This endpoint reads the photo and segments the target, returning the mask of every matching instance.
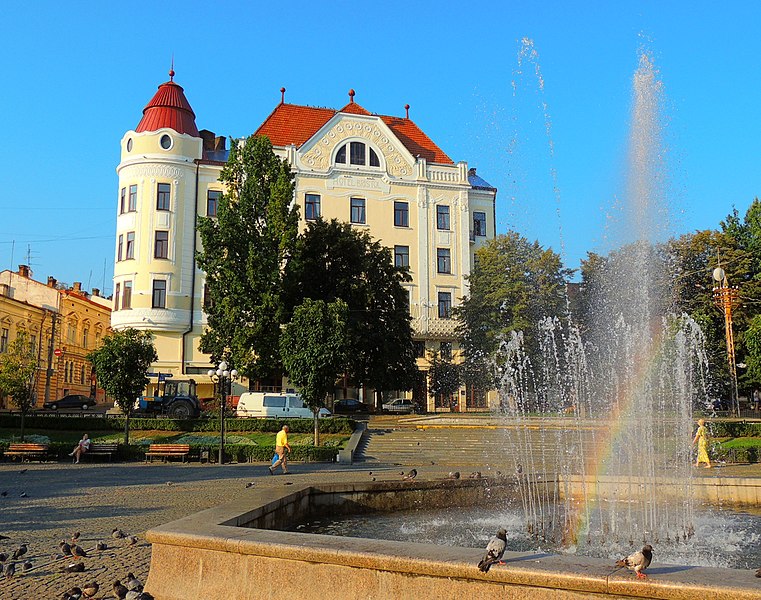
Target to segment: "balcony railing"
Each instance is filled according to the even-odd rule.
[[[458,322],[455,318],[445,318],[439,317],[439,307],[436,305],[432,306],[426,305],[415,305],[411,307],[412,324],[414,335],[428,338],[441,339],[452,339],[455,335]]]

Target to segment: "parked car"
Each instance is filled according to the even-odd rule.
[[[294,393],[278,393],[244,392],[240,398],[235,410],[236,417],[296,418],[313,418],[313,411],[305,405],[299,395]],[[331,417],[331,412],[324,407],[319,409],[318,414],[319,418]]]
[[[333,409],[334,413],[350,414],[351,413],[368,413],[372,412],[372,408],[368,405],[357,400],[359,399],[347,398],[345,399],[341,399],[334,402]]]
[[[393,413],[408,414],[417,412],[418,408],[416,404],[411,399],[403,398],[390,399],[388,402],[382,404],[383,411]]]
[[[84,410],[92,407],[96,405],[96,399],[84,395],[76,394],[68,394],[62,398],[44,403],[43,406],[46,409],[59,410],[57,409],[78,408]]]

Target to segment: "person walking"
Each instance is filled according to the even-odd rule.
[[[289,429],[288,425],[284,425],[280,431],[276,434],[276,443],[275,452],[278,456],[278,460],[268,468],[271,475],[273,475],[277,467],[281,466],[283,474],[288,474],[287,465],[287,454],[292,450],[288,442],[288,435]]]
[[[82,438],[74,449],[69,455],[75,458],[75,464],[79,464],[81,456],[89,450],[91,442],[89,438],[88,434],[85,433]]]
[[[698,419],[698,428],[693,441],[693,445],[697,444],[697,456],[695,466],[698,467],[701,463],[705,463],[707,468],[711,468],[711,463],[708,454],[708,433],[706,428],[704,419]]]

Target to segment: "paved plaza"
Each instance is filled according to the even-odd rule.
[[[432,432],[419,431],[414,438],[409,430],[395,429],[393,421],[382,421],[384,437],[399,436],[400,446],[375,447],[372,458],[351,466],[327,463],[292,463],[290,475],[270,476],[264,463],[218,466],[213,464],[143,463],[3,463],[0,468],[0,498],[0,536],[0,552],[11,552],[22,543],[28,544],[27,557],[34,567],[26,573],[20,571],[11,579],[0,578],[0,598],[11,600],[58,598],[70,587],[95,580],[102,586],[97,598],[110,598],[112,582],[123,579],[131,571],[144,582],[147,578],[150,560],[150,545],[145,542],[145,532],[150,528],[241,497],[250,492],[246,485],[252,483],[255,489],[306,482],[342,481],[372,477],[379,481],[400,479],[400,472],[415,464],[421,479],[444,478],[450,470],[459,468],[465,477],[477,467],[471,456],[425,452]],[[77,530],[81,533],[80,544],[88,553],[84,573],[62,573],[61,569],[72,561],[58,557],[58,542],[69,539]],[[761,465],[739,465],[696,472],[701,476],[761,477]],[[138,538],[136,545],[110,537],[114,527]],[[98,541],[104,541],[109,548],[101,551],[94,550]],[[494,467],[484,463],[484,476]],[[482,441],[484,432],[471,432]],[[458,430],[452,435],[458,438],[464,434]],[[406,447],[415,448],[412,457]]]

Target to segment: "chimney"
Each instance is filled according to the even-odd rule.
[[[77,281],[73,282],[73,291],[77,292],[81,292],[81,282],[75,282]]]
[[[55,288],[57,283],[57,281],[54,277],[50,276],[48,276],[47,281],[47,285],[48,287]]]
[[[22,265],[24,264],[18,266],[18,275],[24,278],[30,278],[30,272],[31,274],[30,267],[27,265]]]
[[[92,296],[95,297],[99,297],[100,295],[100,290],[97,288],[92,288]]]
[[[222,151],[226,149],[226,137],[224,136],[217,136],[214,140],[214,150],[217,151],[222,150]]]
[[[215,149],[215,134],[209,130],[203,129],[199,133],[203,141],[203,151],[211,151]]]
[[[476,168],[474,167],[468,169],[468,176],[476,176]]]

